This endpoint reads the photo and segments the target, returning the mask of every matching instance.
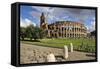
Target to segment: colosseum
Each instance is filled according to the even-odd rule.
[[[83,23],[76,22],[70,21],[57,21],[54,23],[48,24],[46,21],[46,19],[43,13],[42,14],[40,18],[40,28],[46,31],[47,31],[47,37],[56,38],[63,38],[67,37],[65,38],[70,37],[74,38],[81,37],[86,37],[87,35],[87,29]]]

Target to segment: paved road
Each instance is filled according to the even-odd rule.
[[[48,47],[46,47],[33,45],[21,43],[21,46],[20,51],[21,49],[20,53],[20,57],[21,63],[20,61],[21,64],[30,63],[38,63],[47,62],[46,56],[51,53],[53,53],[55,55],[57,62],[66,61],[70,61],[81,60],[91,60],[95,59],[95,57],[91,55],[94,55],[92,53],[88,53],[84,52],[75,51],[71,53],[72,52],[69,52],[69,56],[67,60],[64,59],[63,56],[64,52],[63,54],[63,49]]]

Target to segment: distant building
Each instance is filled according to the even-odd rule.
[[[89,35],[95,37],[96,35],[96,31],[95,30],[89,33],[92,35]]]
[[[79,37],[86,37],[87,35],[87,29],[84,25],[84,24],[76,22],[70,21],[57,21],[54,23],[48,24],[46,21],[45,14],[44,16],[43,12],[40,18],[40,28],[48,32],[48,35],[46,36],[51,37],[59,38],[63,38],[67,37],[65,38],[70,37],[76,38]]]
[[[95,38],[96,36],[96,31],[95,30],[90,32],[87,34],[88,39],[89,38]]]

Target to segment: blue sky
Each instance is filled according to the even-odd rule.
[[[21,6],[20,9],[20,20],[21,26],[25,26],[25,27],[29,25],[29,24],[33,24],[35,26],[39,26],[40,24],[40,17],[42,12],[45,14],[46,20],[48,24],[50,24],[57,21],[70,21],[81,22],[82,23],[87,27],[88,31],[92,31],[95,30],[95,10],[89,9],[84,9],[70,8],[64,8],[50,7],[46,7],[32,6]]]

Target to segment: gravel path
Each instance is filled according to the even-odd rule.
[[[64,59],[63,56],[64,52],[63,54],[63,49],[48,47],[38,46],[34,45],[26,44],[21,43],[20,54],[20,62],[21,64],[32,63],[38,63],[47,62],[46,56],[51,53],[53,53],[55,55],[57,62],[66,61],[70,61],[81,60],[92,60],[96,58],[93,56],[92,57],[93,53],[79,52],[80,51],[69,52],[69,56],[67,60]]]

